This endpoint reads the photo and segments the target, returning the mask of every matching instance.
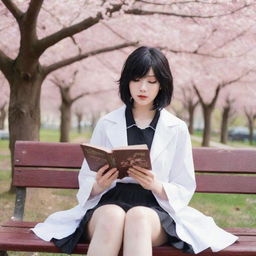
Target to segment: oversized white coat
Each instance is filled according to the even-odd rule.
[[[196,187],[191,145],[190,136],[185,122],[179,119],[164,109],[161,110],[150,153],[152,164],[152,171],[162,183],[169,200],[162,200],[156,195],[154,195],[160,205],[173,218],[176,223],[176,232],[181,239],[191,245],[195,253],[198,253],[205,249],[210,247],[214,252],[218,251],[234,243],[239,238],[218,227],[215,223],[213,219],[188,206],[189,201],[192,197]],[[136,181],[130,177],[115,181],[110,188],[93,198],[89,198],[92,187],[95,181],[96,173],[90,170],[85,159],[79,174],[79,190],[77,194],[78,204],[77,206],[69,210],[57,212],[51,215],[42,223],[37,224],[32,230],[39,237],[46,241],[50,241],[53,238],[61,239],[69,235],[74,232],[87,210],[94,207],[99,201],[103,194],[116,185],[116,182],[122,182],[126,183],[131,182],[136,183]],[[111,148],[127,145],[127,134],[125,114],[125,104],[123,106],[102,117],[98,122],[94,130],[91,140],[92,144],[104,146]]]

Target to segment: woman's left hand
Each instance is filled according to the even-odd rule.
[[[153,172],[150,170],[134,165],[128,169],[128,173],[130,177],[134,178],[144,189],[152,190],[152,191],[156,190],[160,183],[156,178]]]

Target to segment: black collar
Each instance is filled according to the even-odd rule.
[[[135,121],[133,115],[131,107],[126,106],[125,115],[126,119],[127,129],[134,126],[137,126]],[[158,110],[156,110],[155,115],[151,122],[147,128],[149,127],[153,129],[154,130],[156,129],[157,123],[160,115],[160,111]]]

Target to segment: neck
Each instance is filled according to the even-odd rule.
[[[152,105],[147,105],[143,106],[135,104],[133,110],[132,108],[133,114],[135,119],[144,119],[153,118],[155,114],[156,110],[150,110],[152,109]]]

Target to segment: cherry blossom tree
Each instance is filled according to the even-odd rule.
[[[115,51],[131,46],[138,46],[138,39],[145,44],[159,47],[174,55],[178,46],[180,47],[179,51],[200,55],[205,55],[205,48],[200,43],[201,38],[212,47],[207,49],[208,55],[213,46],[210,42],[211,35],[216,34],[212,26],[217,26],[221,20],[230,26],[230,18],[239,14],[246,16],[250,20],[255,7],[253,1],[242,1],[223,3],[223,1],[211,1],[207,2],[195,0],[187,1],[144,1],[134,0],[86,1],[78,0],[75,4],[71,2],[26,0],[17,2],[9,0],[4,0],[0,3],[1,23],[0,33],[2,38],[0,43],[0,69],[9,83],[10,89],[9,114],[10,149],[13,153],[14,144],[16,140],[38,140],[40,124],[40,98],[42,85],[48,75],[76,62]],[[172,34],[168,26],[158,27],[164,21],[173,28]],[[202,36],[209,26],[211,34],[206,38]],[[213,57],[218,58],[223,57],[225,53],[216,50],[218,54]],[[187,33],[183,40],[180,36],[181,31]],[[152,25],[153,31],[148,31],[144,28]],[[224,33],[220,33],[219,42],[223,43],[222,37]],[[104,30],[97,31],[97,27],[104,27]],[[236,20],[235,25],[239,24],[240,19]],[[149,24],[151,20],[155,20],[153,24]],[[74,43],[80,46],[75,48]]]
[[[228,134],[229,126],[233,124],[235,120],[235,119],[238,115],[237,108],[238,104],[238,100],[235,99],[239,98],[239,94],[241,94],[241,89],[242,85],[238,85],[240,86],[230,86],[223,89],[217,102],[217,108],[220,112],[221,113],[220,134],[220,142],[224,144],[227,144],[228,140]]]
[[[75,87],[74,86],[76,83],[76,77],[78,73],[77,69],[73,74],[70,81],[61,80],[56,76],[52,79],[51,80],[58,88],[60,92],[61,98],[61,103],[60,110],[61,114],[60,131],[60,142],[68,142],[69,140],[69,134],[71,126],[71,108],[74,103],[83,97],[87,95],[91,95],[95,97],[95,95],[98,95],[105,92],[113,89],[102,90],[98,90],[93,92],[84,92],[80,93],[75,96],[71,96],[71,89]]]
[[[190,134],[194,134],[194,115],[196,107],[199,105],[199,100],[197,96],[192,87],[187,84],[189,84],[189,80],[186,84],[186,85],[180,85],[178,88],[178,90],[180,90],[176,97],[177,98],[178,98],[181,103],[182,101],[182,105],[183,105],[185,110],[188,114],[188,126]]]

